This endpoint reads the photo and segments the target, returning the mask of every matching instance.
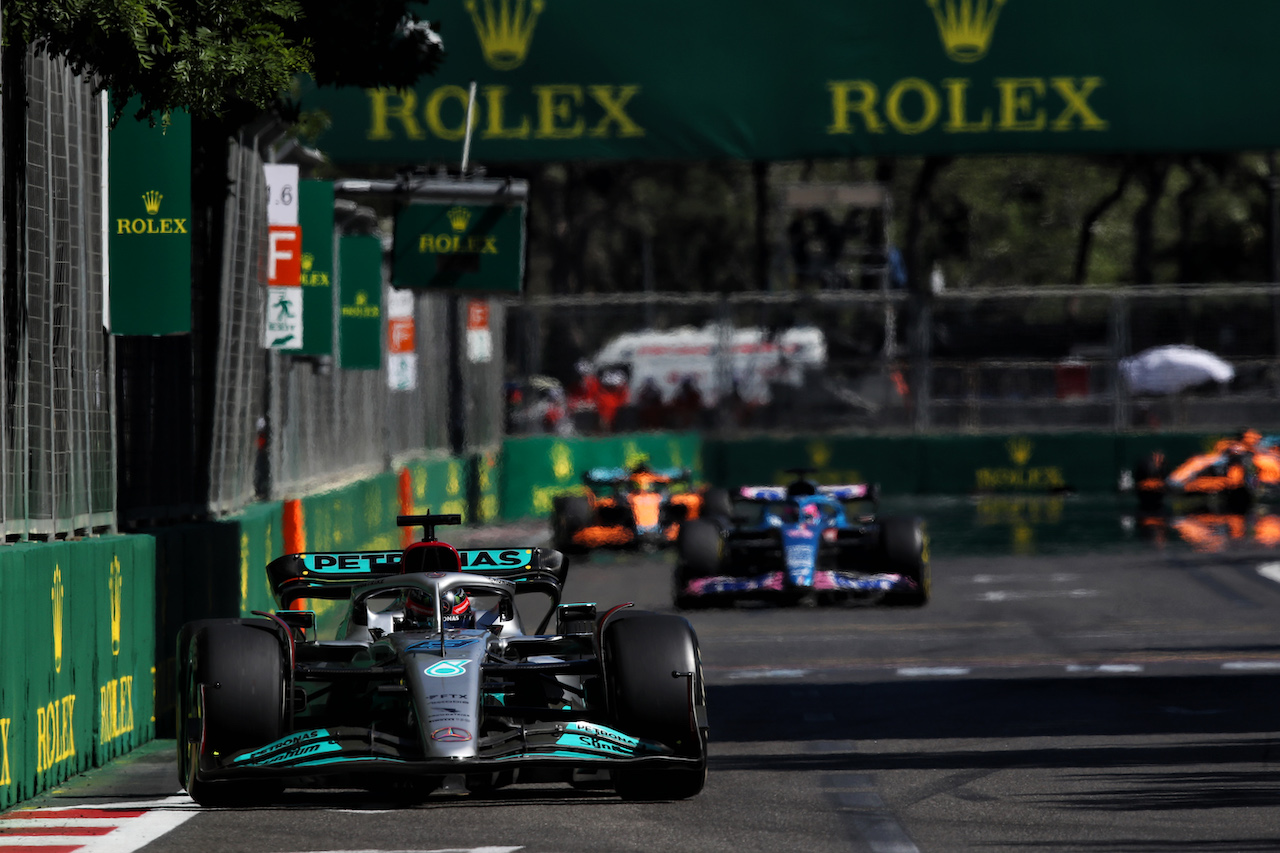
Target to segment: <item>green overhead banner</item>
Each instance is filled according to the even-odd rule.
[[[333,300],[334,258],[334,186],[331,181],[303,180],[299,182],[299,199],[298,222],[302,232],[301,280],[303,315],[303,345],[290,353],[302,355],[330,355],[333,350]]]
[[[438,203],[414,203],[404,207],[396,217],[393,286],[401,288],[449,289],[463,291],[520,293],[523,278],[525,205],[478,205]]]
[[[317,142],[337,162],[414,163],[461,160],[469,82],[477,82],[472,158],[479,163],[589,159],[793,159],[874,155],[1253,149],[1280,147],[1280,82],[1273,36],[1280,31],[1280,4],[1272,0],[1123,0],[798,0],[779,7],[726,0],[649,0],[640,6],[584,0],[436,0],[418,11],[438,26],[447,52],[442,68],[410,90],[314,89],[304,95],[304,107],[328,110],[333,123]]]
[[[382,249],[380,237],[372,235],[352,235],[339,237],[339,367],[343,369],[380,369],[382,356],[382,325],[381,306],[382,284]]]
[[[138,103],[135,98],[109,136],[108,173],[108,205],[109,301],[107,315],[111,333],[121,335],[159,335],[191,332],[191,133],[189,116],[179,109],[157,120],[155,128],[132,118]]]

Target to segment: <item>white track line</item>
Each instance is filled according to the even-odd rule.
[[[896,670],[897,675],[903,677],[957,676],[968,675],[971,670],[967,667],[901,667]]]
[[[1259,565],[1257,568],[1258,573],[1264,577],[1277,583],[1280,583],[1280,562],[1271,562]]]
[[[733,679],[793,678],[800,678],[809,674],[810,670],[802,669],[768,669],[764,670],[735,670],[727,672],[727,677]]]

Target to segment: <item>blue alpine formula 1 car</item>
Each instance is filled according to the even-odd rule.
[[[677,608],[691,608],[730,603],[740,599],[770,600],[779,603],[879,603],[922,607],[931,595],[928,543],[924,521],[914,517],[879,517],[876,488],[868,484],[819,485],[804,477],[805,469],[792,469],[802,476],[788,486],[745,486],[734,491],[732,517],[694,520],[683,525],[677,544],[675,579]]]
[[[625,800],[690,798],[702,789],[706,772],[706,700],[696,636],[686,619],[676,615],[638,612],[623,604],[598,614],[595,605],[559,603],[568,565],[559,552],[537,548],[457,550],[433,537],[434,524],[459,524],[458,515],[400,516],[400,525],[423,525],[427,536],[403,551],[290,554],[266,567],[281,609],[252,619],[205,620],[184,625],[178,639],[178,765],[180,782],[198,803],[210,805],[268,801],[287,787],[361,787],[412,799],[441,788],[478,794],[515,781],[609,781]],[[345,601],[343,624],[334,638],[317,637],[315,613],[290,607],[311,598]],[[530,605],[515,602],[533,593],[531,624]]]

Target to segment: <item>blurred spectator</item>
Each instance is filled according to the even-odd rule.
[[[594,402],[598,392],[599,382],[589,363],[585,360],[581,360],[576,363],[575,368],[578,375],[577,381],[569,390],[569,403],[571,408],[578,410],[594,407]]]
[[[544,432],[562,435],[569,435],[573,433],[573,427],[572,422],[568,415],[568,407],[563,389],[558,384],[553,387],[540,390],[540,401],[542,423]]]
[[[647,430],[664,428],[666,421],[666,414],[661,391],[657,382],[652,376],[644,381],[637,395],[636,404],[638,411],[638,419],[640,427]]]
[[[559,382],[552,378],[544,376],[531,376],[522,381],[507,383],[508,416],[507,431],[514,434],[547,433],[568,435],[574,432],[564,391]]]
[[[738,427],[746,427],[753,424],[758,404],[745,398],[742,393],[740,381],[735,378],[732,383],[731,389],[722,408],[728,415],[729,423]]]
[[[699,423],[703,406],[703,399],[692,376],[686,376],[681,381],[676,394],[671,403],[670,426],[677,428],[689,428]]]
[[[612,431],[619,409],[629,402],[629,390],[626,380],[626,375],[622,370],[606,369],[601,374],[595,396],[596,409],[599,416],[601,429],[606,432]]]

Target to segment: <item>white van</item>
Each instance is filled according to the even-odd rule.
[[[606,344],[591,360],[591,367],[599,375],[611,369],[620,369],[628,378],[632,401],[649,380],[654,380],[665,402],[670,402],[686,380],[693,382],[706,405],[712,405],[735,386],[743,400],[755,403],[769,403],[771,383],[784,383],[796,386],[802,385],[805,370],[824,367],[827,357],[825,337],[820,329],[810,326],[788,328],[769,337],[761,328],[735,328],[713,323],[700,328],[690,326],[664,331],[649,330],[623,334]]]

